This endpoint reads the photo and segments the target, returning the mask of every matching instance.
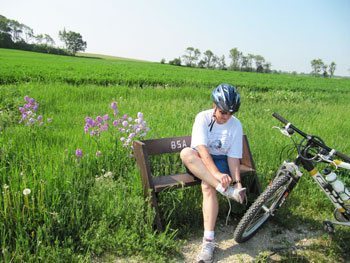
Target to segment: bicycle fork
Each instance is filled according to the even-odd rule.
[[[280,173],[287,173],[290,178],[290,180],[286,187],[280,194],[281,194],[279,198],[275,201],[273,205],[269,208],[264,205],[262,207],[263,210],[268,213],[272,216],[274,216],[274,212],[280,207],[282,206],[289,194],[295,186],[299,180],[302,175],[302,174],[297,165],[293,162],[288,162],[284,161],[282,167],[278,170],[276,178],[277,177],[278,177]],[[275,205],[278,204],[278,206]]]

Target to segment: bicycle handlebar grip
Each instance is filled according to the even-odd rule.
[[[344,160],[344,161],[349,162],[350,162],[350,157],[340,152],[336,151],[335,155],[336,155]]]
[[[285,124],[286,124],[289,122],[277,113],[275,112],[271,115],[277,119],[281,122]]]

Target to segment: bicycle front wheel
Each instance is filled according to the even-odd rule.
[[[293,178],[286,173],[282,173],[281,175],[276,178],[256,200],[247,211],[242,218],[236,228],[234,234],[234,238],[236,242],[241,243],[246,241],[251,238],[270,217],[274,215],[274,213],[283,203],[288,194],[288,185],[292,182]]]

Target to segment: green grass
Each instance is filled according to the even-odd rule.
[[[219,83],[223,82],[234,83],[243,88],[247,88],[253,91],[255,89],[267,91],[272,89],[277,90],[286,89],[290,90],[327,91],[330,89],[348,92],[350,79],[330,79],[316,78],[307,76],[277,75],[202,69],[181,67],[176,67],[165,64],[125,60],[109,59],[101,59],[81,57],[70,57],[42,54],[35,54],[28,52],[13,50],[0,49],[1,75],[1,80],[0,84],[7,84],[33,81],[48,82],[46,83],[59,82],[75,85],[86,85],[88,84],[106,86],[113,85],[119,85],[141,87],[200,87],[211,88]],[[16,71],[12,70],[16,67]]]
[[[350,79],[328,79],[283,75],[260,74],[186,68],[152,63],[113,59],[100,59],[58,56],[11,50],[0,49],[0,186],[3,190],[0,199],[0,228],[1,260],[6,261],[88,261],[103,254],[113,254],[117,256],[137,255],[148,261],[163,261],[178,256],[179,246],[176,236],[185,238],[187,233],[201,226],[201,195],[198,187],[163,193],[160,197],[162,211],[170,225],[167,232],[160,234],[152,230],[153,211],[143,202],[140,177],[134,161],[117,141],[120,136],[115,130],[103,134],[97,143],[83,131],[85,117],[112,113],[109,106],[112,101],[117,101],[121,112],[134,117],[140,110],[151,129],[146,138],[188,135],[197,112],[211,107],[210,96],[211,88],[221,82],[227,82],[238,85],[242,98],[242,105],[238,116],[248,137],[260,180],[263,186],[272,178],[280,163],[280,150],[290,142],[272,127],[279,124],[271,115],[275,110],[306,132],[319,135],[330,145],[343,152],[350,153],[350,123],[347,119],[349,111],[350,91]],[[285,224],[284,216],[291,216],[291,225],[302,222],[311,224],[320,229],[323,218],[331,216],[332,207],[310,178],[305,176],[281,212],[281,224]],[[24,95],[35,98],[40,104],[38,113],[54,120],[41,127],[29,127],[18,123],[20,116],[18,107],[24,104]],[[343,243],[350,238],[348,229],[340,229],[340,235],[330,241],[335,253],[334,258],[345,257],[342,253],[349,248]],[[174,167],[172,159],[164,159],[158,169],[167,169]],[[74,156],[77,148],[83,149],[84,156],[79,160]],[[238,219],[242,214],[242,207],[238,206],[233,215]],[[22,192],[26,187],[32,191],[27,200]],[[226,212],[227,205],[222,201],[220,217]],[[103,151],[101,157],[94,156],[97,150]],[[108,172],[112,172],[113,178],[102,176]]]

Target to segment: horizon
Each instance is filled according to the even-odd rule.
[[[350,1],[340,0],[332,3],[328,1],[285,1],[281,3],[269,0],[246,2],[223,0],[217,2],[205,1],[192,1],[188,3],[182,0],[170,4],[159,0],[150,1],[135,0],[127,3],[109,0],[102,4],[96,0],[70,2],[63,0],[54,8],[43,0],[36,0],[29,2],[22,0],[3,2],[1,15],[24,24],[32,28],[35,34],[49,34],[55,41],[57,46],[62,46],[58,40],[58,31],[64,29],[80,33],[87,44],[86,53],[90,53],[157,62],[164,58],[168,61],[184,55],[187,47],[198,48],[202,53],[208,49],[218,56],[225,55],[228,64],[229,50],[235,47],[245,55],[249,53],[262,56],[272,64],[271,69],[286,72],[311,73],[311,60],[319,58],[328,66],[333,60],[336,64],[335,76],[350,77],[350,36],[348,32]]]

